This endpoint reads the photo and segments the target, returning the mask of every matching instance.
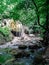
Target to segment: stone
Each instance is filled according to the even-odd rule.
[[[25,34],[29,34],[29,31],[25,29],[24,32]]]
[[[28,48],[27,47],[26,45],[19,45],[19,47],[18,48],[23,50],[24,49]]]
[[[27,26],[23,26],[24,30],[25,35],[26,34],[29,34],[29,28]]]
[[[19,58],[25,57],[29,57],[31,55],[27,52],[23,51],[21,52],[20,52],[16,54],[14,54],[14,56],[16,59]]]
[[[33,53],[34,53],[34,49],[31,49],[30,52]]]
[[[29,45],[29,49],[38,49],[38,45]]]
[[[35,35],[33,34],[29,34],[29,37],[35,37]]]
[[[40,65],[41,64],[45,65],[46,64],[46,60],[41,56],[36,56],[33,62],[33,65]]]
[[[16,31],[11,30],[11,32],[15,37],[16,35]]]
[[[29,33],[32,34],[33,34],[33,29],[29,29]]]

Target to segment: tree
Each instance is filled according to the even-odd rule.
[[[38,18],[38,22],[39,26],[41,26],[44,30],[45,28],[45,33],[42,35],[44,35],[43,40],[44,41],[43,44],[46,48],[47,49],[48,44],[49,46],[49,40],[48,42],[49,38],[49,21],[48,18],[49,20],[48,13],[49,15],[48,6],[48,0],[45,0],[45,2],[42,7],[44,12],[45,9],[45,13],[43,14],[46,14],[46,18],[45,16],[46,20],[44,24],[45,25],[41,25],[40,23],[40,20],[39,9],[35,2],[35,0],[32,0],[33,4],[35,5],[37,17]]]

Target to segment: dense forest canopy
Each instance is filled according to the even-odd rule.
[[[5,17],[7,17],[21,20],[22,22],[29,25],[29,24],[33,24],[31,23],[37,21],[37,17],[36,13],[37,15],[36,11],[35,4],[34,6],[33,0],[1,0],[0,3],[0,18],[2,18],[2,16]],[[41,24],[44,24],[46,17],[45,19],[46,15],[46,8],[48,7],[45,6],[46,0],[34,0],[36,5],[37,5],[38,11],[38,15],[40,16],[40,20]]]
[[[0,3],[0,19],[5,18],[13,18],[15,20],[19,20],[23,23],[22,24],[28,25],[30,28],[30,26],[34,26],[36,23],[36,26],[34,27],[40,28],[40,25],[43,32],[46,28],[46,17],[48,13],[49,15],[49,10],[47,14],[47,11],[49,9],[48,0],[1,0]],[[39,25],[38,26],[38,24],[39,24]]]

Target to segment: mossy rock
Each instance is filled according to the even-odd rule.
[[[4,37],[1,33],[0,35],[0,45],[4,44],[6,42]]]

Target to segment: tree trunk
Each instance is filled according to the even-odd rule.
[[[47,29],[42,25],[40,23],[40,18],[37,5],[36,4],[34,0],[32,0],[33,3],[36,9],[37,19],[38,17],[38,21],[39,27],[40,25],[43,29]]]
[[[38,20],[38,24],[44,29],[45,29],[44,38],[43,36],[44,41],[43,39],[44,43],[43,41],[43,46],[47,47],[46,48],[45,52],[47,50],[49,43],[48,39],[49,41],[49,26],[48,13],[48,0],[46,0],[45,4],[46,2],[45,6],[46,4],[47,9],[46,7],[46,24],[45,22],[46,26],[45,28],[44,26],[40,24],[40,17],[38,13],[39,13],[38,10],[38,8],[34,0],[32,0],[33,3],[36,9],[37,16]]]
[[[46,4],[45,4],[47,8],[46,9],[46,21],[45,25],[46,23],[46,28],[44,36],[44,43],[47,48],[49,44],[49,22],[48,17],[49,19],[48,14],[48,0],[46,0]]]

